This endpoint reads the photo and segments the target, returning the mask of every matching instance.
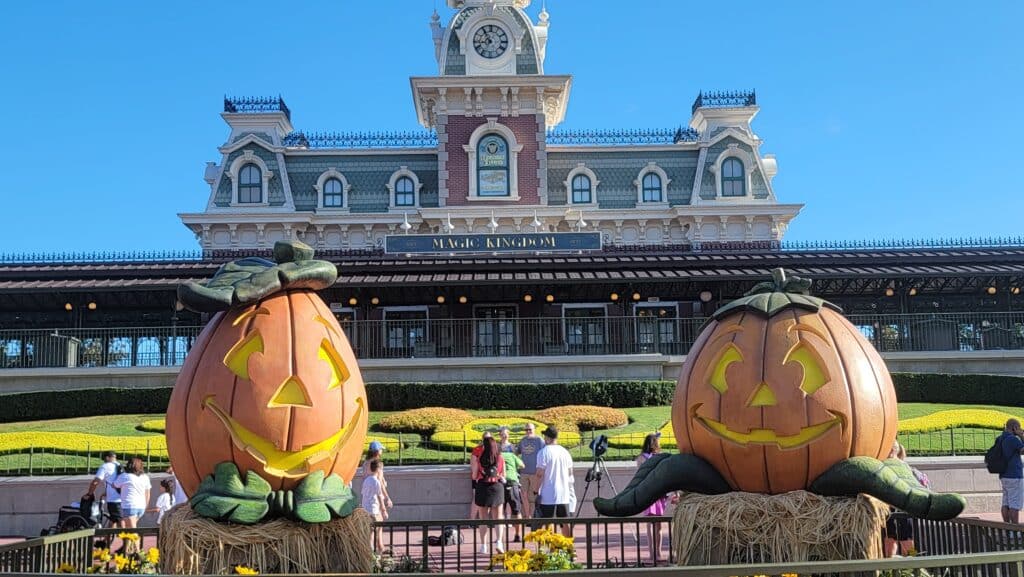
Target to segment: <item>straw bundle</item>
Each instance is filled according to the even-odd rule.
[[[787,562],[878,558],[882,556],[881,537],[889,507],[863,494],[853,498],[823,497],[803,490],[779,495],[768,495],[737,492],[712,496],[696,494],[684,494],[676,507],[673,525],[673,550],[680,565],[696,565],[771,562]]]
[[[167,574],[216,574],[233,573],[233,566],[242,565],[256,569],[263,573],[369,573],[372,567],[371,519],[363,509],[357,509],[351,516],[320,524],[307,524],[281,519],[250,526],[216,522],[197,516],[185,505],[169,511],[162,522],[158,546],[161,552],[160,572]]]

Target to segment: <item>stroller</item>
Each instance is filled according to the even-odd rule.
[[[97,503],[94,497],[86,496],[78,502],[74,502],[67,506],[62,506],[59,510],[57,523],[41,532],[41,536],[44,536],[92,528],[100,528],[107,517],[103,512],[103,502]]]

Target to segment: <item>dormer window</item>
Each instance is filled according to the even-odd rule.
[[[587,204],[592,203],[592,198],[591,181],[589,177],[585,175],[578,175],[573,178],[572,185],[572,204]]]
[[[647,173],[643,178],[643,183],[642,198],[643,202],[662,202],[662,185],[660,176],[654,173]]]
[[[599,184],[596,174],[583,163],[579,163],[568,174],[564,182],[567,192],[567,203],[573,205],[589,205],[595,207],[597,206],[596,197],[596,190]]]
[[[394,202],[396,207],[411,207],[415,206],[415,186],[411,178],[403,176],[396,181],[395,188],[395,198]]]
[[[496,134],[489,134],[481,139],[477,147],[477,184],[478,196],[485,197],[510,197],[509,174],[509,162],[508,145],[504,138]]]
[[[247,164],[239,171],[238,198],[238,202],[242,204],[259,204],[263,202],[262,193],[263,186],[262,171],[256,164]]]
[[[741,160],[735,157],[730,157],[723,162],[722,167],[722,196],[727,197],[738,197],[746,195],[745,184],[745,171],[744,166]]]
[[[342,182],[336,178],[329,178],[323,186],[323,206],[326,208],[340,208],[344,206],[344,188]]]

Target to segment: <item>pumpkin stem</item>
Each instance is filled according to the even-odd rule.
[[[275,241],[273,252],[274,261],[279,264],[291,262],[299,262],[312,260],[314,253],[314,249],[308,245],[298,240]]]

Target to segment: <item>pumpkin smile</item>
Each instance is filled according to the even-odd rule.
[[[702,404],[696,404],[691,410],[691,415],[709,430],[714,435],[741,445],[754,444],[770,445],[774,444],[780,449],[792,449],[801,447],[819,438],[834,427],[838,425],[845,429],[845,421],[840,413],[829,411],[833,418],[822,423],[802,427],[798,433],[791,435],[785,435],[781,436],[771,429],[754,428],[745,433],[733,430],[724,424],[716,420],[702,416],[697,413]]]
[[[325,460],[334,458],[340,450],[349,440],[355,431],[365,409],[363,398],[356,398],[357,408],[356,413],[349,422],[333,435],[319,442],[309,445],[298,451],[283,451],[277,448],[274,443],[260,436],[244,426],[219,407],[212,395],[205,398],[203,404],[218,417],[230,434],[235,445],[263,464],[265,472],[276,477],[295,478],[307,475],[315,464]]]

